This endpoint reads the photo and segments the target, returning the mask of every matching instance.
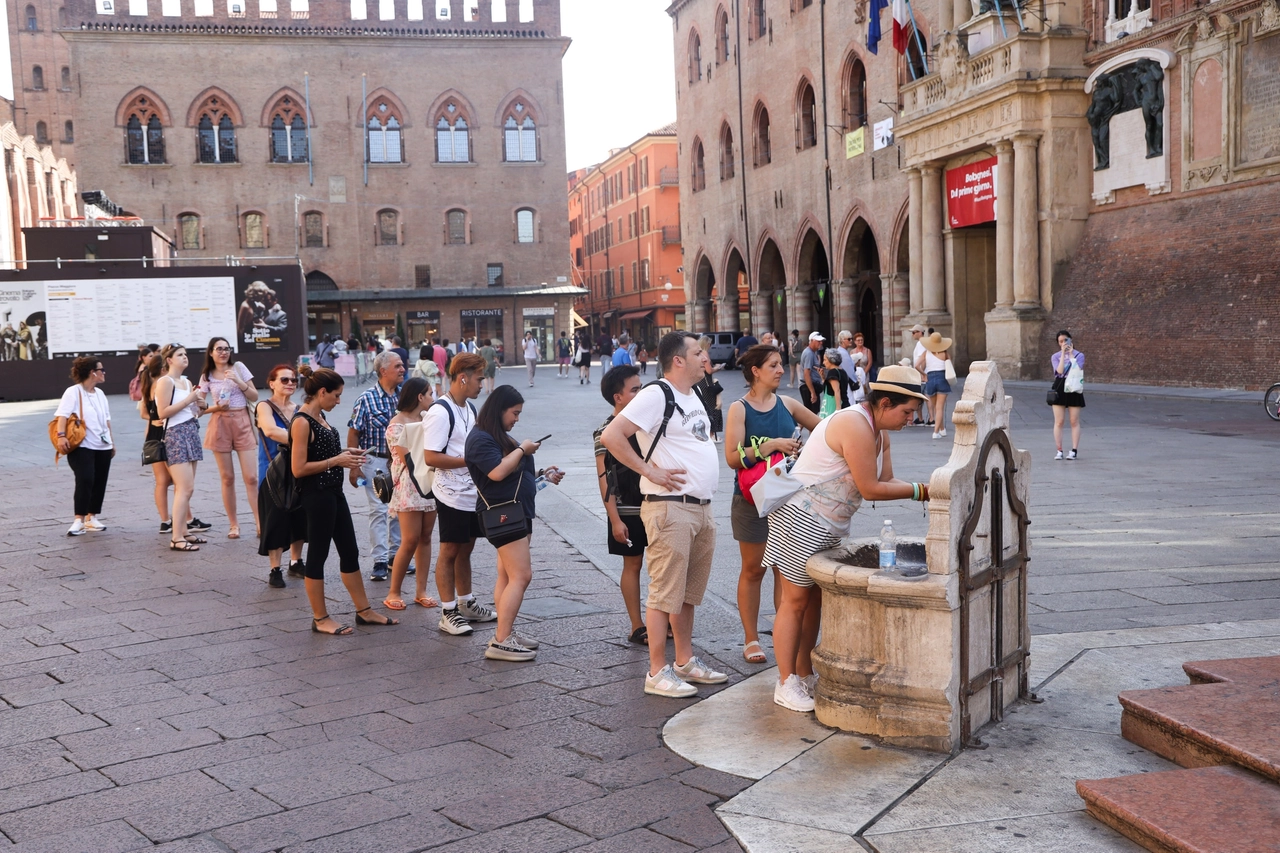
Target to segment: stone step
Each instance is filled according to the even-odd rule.
[[[1216,767],[1168,771],[1099,780],[1081,780],[1076,783],[1077,793],[1085,800],[1089,814],[1153,853],[1280,853],[1280,786],[1237,767]]]
[[[1186,768],[1233,764],[1249,769],[1274,782],[1280,782],[1280,656],[1271,657],[1189,662],[1183,666],[1192,681],[1191,685],[1124,692],[1118,696],[1123,709],[1120,729],[1124,738]]]

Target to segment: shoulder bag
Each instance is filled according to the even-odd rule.
[[[87,430],[83,417],[84,405],[84,397],[82,389],[79,393],[80,405],[80,414],[73,412],[67,416],[63,436],[67,440],[69,447],[69,452],[77,449],[84,440]],[[49,423],[48,428],[49,439],[55,450],[55,465],[63,454],[58,447],[58,417],[55,416]]]
[[[165,418],[160,439],[152,439],[144,442],[142,453],[142,462],[144,466],[167,461],[167,450],[164,439],[169,418]],[[171,407],[176,397],[176,384],[171,399]]]
[[[1075,394],[1084,392],[1084,368],[1073,360],[1070,364],[1064,382],[1064,390],[1068,393]]]
[[[518,533],[522,535],[527,531],[527,520],[523,506],[517,500],[522,483],[524,462],[522,457],[521,464],[522,468],[512,500],[491,506],[482,492],[478,492],[487,509],[479,512],[481,528],[488,540],[502,539]]]

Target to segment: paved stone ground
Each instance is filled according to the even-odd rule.
[[[408,610],[397,628],[361,628],[348,639],[311,635],[301,585],[272,591],[252,540],[226,541],[213,463],[200,471],[195,511],[216,524],[211,544],[197,554],[171,554],[156,532],[149,474],[136,465],[142,433],[125,397],[112,397],[121,449],[103,517],[110,531],[69,540],[70,472],[52,467],[44,430],[53,402],[0,405],[5,490],[0,513],[0,850],[118,851],[421,850],[739,850],[711,810],[750,783],[686,763],[660,745],[659,728],[687,703],[645,697],[640,689],[646,653],[625,644],[627,625],[606,555],[589,435],[608,411],[596,388],[556,379],[543,367],[518,434],[555,434],[538,458],[570,470],[563,487],[542,492],[534,541],[535,575],[525,609],[528,631],[545,642],[536,665],[486,663],[479,654],[489,630],[466,639],[437,632],[438,611]],[[1014,442],[1033,449],[1032,628],[1043,633],[1274,617],[1280,593],[1276,488],[1267,473],[1280,433],[1259,408],[1198,398],[1090,397],[1080,463],[1054,463],[1042,388],[1018,387]],[[728,528],[728,500],[718,503],[722,523],[711,592],[697,619],[696,642],[738,681],[759,669],[742,663],[734,595],[739,557]],[[950,449],[917,429],[895,437],[895,466],[902,476],[924,480]],[[889,514],[907,534],[923,534],[925,523],[916,506],[895,504],[861,512],[860,532],[869,536]],[[476,589],[492,589],[493,550],[477,547]],[[352,609],[333,572],[330,606],[341,615]],[[741,380],[728,374],[726,402],[741,392]]]

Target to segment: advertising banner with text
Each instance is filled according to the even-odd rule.
[[[952,228],[962,227],[995,221],[996,186],[995,181],[997,158],[993,157],[961,167],[947,170],[946,177],[948,222]]]

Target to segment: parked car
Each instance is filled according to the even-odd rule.
[[[725,364],[732,367],[736,356],[735,346],[738,340],[744,335],[740,332],[708,332],[706,333],[712,340],[709,355],[713,364]]]

